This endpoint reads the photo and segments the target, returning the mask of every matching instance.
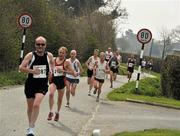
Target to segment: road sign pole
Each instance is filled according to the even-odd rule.
[[[24,51],[24,47],[26,36],[26,29],[24,28],[23,30],[23,34],[22,43],[20,55],[20,64],[21,64],[23,57]]]
[[[30,14],[26,13],[22,13],[18,18],[18,23],[21,28],[23,28],[23,32],[22,43],[20,55],[20,59],[19,62],[21,65],[22,59],[23,61],[24,48],[26,37],[26,29],[30,27],[32,24],[32,16]]]
[[[137,34],[137,40],[141,43],[142,43],[141,53],[140,56],[139,65],[137,77],[136,84],[136,93],[139,94],[139,88],[138,90],[139,84],[140,76],[142,64],[143,55],[144,51],[144,48],[145,44],[150,42],[152,38],[152,34],[150,30],[144,28],[144,29],[139,30]]]
[[[141,70],[142,62],[144,51],[144,44],[142,44],[141,52],[140,57],[138,70],[136,84],[136,92],[138,92],[139,83]]]

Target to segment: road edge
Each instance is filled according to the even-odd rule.
[[[144,104],[156,106],[163,107],[167,108],[172,109],[180,110],[180,107],[172,106],[161,104],[152,102],[148,102],[140,100],[132,99],[126,98],[126,100],[124,101],[130,102]]]

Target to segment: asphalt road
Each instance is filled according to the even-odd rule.
[[[86,83],[86,77],[81,78],[81,79],[77,89],[76,96],[71,99],[71,108],[64,107],[66,100],[64,95],[60,118],[59,122],[51,121],[46,121],[49,110],[48,101],[48,92],[42,103],[39,116],[36,125],[35,132],[37,136],[90,136],[94,129],[101,129],[101,136],[109,136],[115,133],[125,131],[131,131],[147,129],[152,128],[161,128],[180,129],[180,110],[177,110],[159,107],[147,105],[124,102],[114,102],[106,100],[106,94],[111,91],[110,84],[109,80],[106,81],[103,87],[103,91],[99,104],[95,100],[95,96],[88,96],[88,87]],[[12,87],[8,87],[0,90],[0,136],[25,136],[26,129],[28,125],[26,113],[26,101],[23,90],[23,86],[14,86]],[[119,76],[114,86],[118,87],[128,81],[127,80],[126,77]],[[54,109],[57,107],[54,105]]]

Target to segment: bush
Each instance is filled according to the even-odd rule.
[[[20,73],[17,71],[12,71],[10,72],[6,72],[0,73],[0,87],[11,85],[17,85],[24,84],[25,81],[27,76],[25,75],[27,74]]]
[[[179,99],[180,101],[180,56],[176,56],[171,55],[167,56],[162,65],[161,74],[161,82],[163,95],[167,96],[168,97],[172,97],[176,99]]]

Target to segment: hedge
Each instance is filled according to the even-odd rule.
[[[172,97],[176,99],[180,100],[180,56],[170,55],[169,56],[168,55],[162,64],[161,73],[161,82],[163,96],[164,95],[168,97]]]

